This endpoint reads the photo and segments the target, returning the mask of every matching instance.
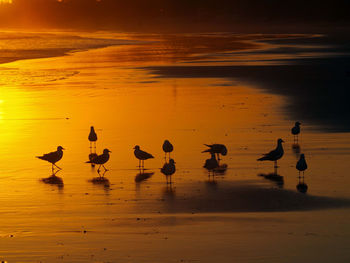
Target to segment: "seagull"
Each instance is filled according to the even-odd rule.
[[[170,158],[169,163],[165,163],[161,169],[161,172],[165,175],[167,176],[170,175],[174,174],[176,170],[175,163],[175,162],[172,158],[171,160]]]
[[[150,159],[151,158],[155,158],[152,155],[144,151],[140,150],[140,146],[136,145],[133,149],[134,149],[134,154],[137,159],[139,159],[139,167],[144,167],[144,160]],[[141,162],[142,160],[142,164],[141,166]]]
[[[300,158],[296,165],[296,168],[299,172],[299,178],[300,176],[300,172],[303,172],[303,176],[304,176],[304,172],[307,168],[307,164],[305,159],[305,155],[303,153],[302,155],[301,153]]]
[[[210,145],[204,144],[206,146],[210,148],[202,152],[207,152],[217,154],[218,160],[220,160],[220,159],[219,155],[222,154],[220,155],[226,156],[227,154],[227,149],[225,145],[221,144],[214,144]]]
[[[98,170],[97,171],[99,174],[101,166],[103,167],[105,171],[107,171],[109,170],[105,168],[104,165],[109,159],[110,156],[109,153],[112,152],[107,149],[104,149],[103,152],[103,154],[97,156],[91,160],[86,162],[87,163],[98,164],[99,166]]]
[[[277,145],[276,149],[271,151],[268,153],[264,154],[264,156],[256,160],[261,161],[266,161],[264,160],[274,161],[274,168],[277,168],[277,160],[278,160],[283,157],[284,152],[282,144],[284,142],[282,139],[278,139],[277,141]]]
[[[95,131],[93,126],[90,127],[90,132],[88,138],[88,139],[90,142],[90,148],[92,148],[92,142],[94,142],[94,147],[96,148],[97,135]]]
[[[175,172],[176,171],[175,162],[172,158],[171,160],[170,158],[169,163],[165,163],[161,169],[161,172],[166,176],[167,182],[168,184],[168,176],[170,176],[170,185],[171,183],[171,174],[172,176]]]
[[[211,158],[206,160],[204,165],[203,167],[210,171],[212,171],[218,167],[219,167],[218,161],[216,159],[215,153],[213,152],[211,152]]]
[[[55,163],[59,161],[63,156],[63,152],[64,148],[62,146],[58,146],[56,151],[45,154],[41,156],[35,156],[38,158],[42,160],[44,160],[50,162],[52,165],[52,171],[54,170],[54,166],[61,170],[62,169],[55,164]]]
[[[300,133],[300,127],[301,123],[297,121],[296,123],[295,121],[295,125],[291,130],[291,132],[294,136],[294,142],[297,142],[298,140],[298,136]]]
[[[162,148],[165,153],[165,160],[166,158],[167,153],[169,153],[169,160],[170,158],[170,154],[173,150],[173,145],[167,140],[165,140],[163,144]]]

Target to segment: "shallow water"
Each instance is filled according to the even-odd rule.
[[[1,65],[0,122],[1,186],[0,205],[0,259],[9,261],[46,262],[233,262],[294,262],[298,260],[344,262],[350,258],[346,245],[349,237],[349,195],[347,172],[349,168],[350,142],[347,132],[331,133],[329,128],[313,118],[298,119],[302,124],[302,134],[299,140],[300,152],[305,153],[309,168],[304,176],[308,189],[307,195],[297,192],[298,176],[295,166],[299,153],[292,147],[293,139],[290,130],[296,120],[289,106],[294,100],[286,93],[277,93],[265,87],[271,82],[249,81],[249,76],[203,73],[195,74],[183,68],[189,64],[196,67],[208,66],[217,71],[222,66],[267,65],[281,66],[304,59],[319,59],[339,55],[315,35],[231,35],[227,34],[191,35],[77,34],[83,37],[77,46],[72,33],[63,41],[70,52],[58,58],[55,52],[47,58],[20,60]],[[97,153],[108,147],[112,152],[105,176],[109,181],[96,182],[97,171],[86,163],[90,150],[87,138],[91,124],[95,127],[98,136]],[[229,153],[220,161],[229,167],[224,174],[210,178],[202,166],[209,155],[202,153],[205,143],[224,143]],[[255,160],[262,154],[274,148],[278,137],[285,140],[285,151],[278,173],[285,178],[283,186],[257,175],[274,172],[272,163],[259,163]],[[59,184],[44,183],[42,179],[51,176],[50,165],[34,157],[55,150],[58,145],[65,147],[64,157],[57,165],[63,168],[57,175],[63,181]],[[176,162],[177,172],[172,176],[173,185],[167,185],[165,177],[159,172],[165,159],[161,146],[166,138],[174,144],[175,149],[172,155]],[[157,157],[145,162],[148,175],[140,175],[133,152],[135,144]],[[292,41],[299,54],[279,50],[282,42]],[[61,33],[53,39],[59,39],[51,48],[63,46]],[[306,40],[313,43],[305,47]]]

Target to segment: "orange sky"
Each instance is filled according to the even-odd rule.
[[[0,26],[5,27],[68,28],[134,30],[149,31],[165,28],[182,30],[201,29],[207,31],[222,29],[227,31],[236,30],[247,25],[259,25],[263,24],[276,25],[283,23],[290,25],[301,22],[304,26],[311,23],[343,23],[349,21],[348,11],[350,6],[348,1],[338,0],[323,2],[312,0],[306,2],[299,0],[276,1],[270,0],[261,1],[245,0],[176,0],[131,0],[127,1],[121,0],[2,0],[2,3],[12,1],[12,4],[0,5]]]

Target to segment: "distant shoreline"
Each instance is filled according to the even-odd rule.
[[[0,38],[1,42],[0,49],[0,65],[18,61],[32,59],[39,59],[57,57],[69,55],[71,53],[80,52],[86,50],[102,48],[119,45],[126,45],[133,44],[137,41],[131,41],[122,39],[102,38],[85,37],[76,35],[72,32],[67,32],[67,34],[49,33],[41,33],[11,32],[4,31],[6,32],[0,32]]]

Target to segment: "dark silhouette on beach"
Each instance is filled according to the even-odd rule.
[[[167,184],[172,184],[172,175],[176,172],[175,161],[172,159],[170,159],[169,162],[165,162],[162,168],[161,169],[161,173],[162,173],[166,176],[166,180]]]
[[[295,126],[291,129],[291,132],[293,136],[294,142],[294,144],[297,144],[298,142],[298,137],[300,133],[300,127],[301,123],[299,122],[295,122]]]
[[[227,149],[225,145],[221,144],[211,144],[213,145],[203,144],[208,147],[210,148],[208,149],[203,151],[204,154],[204,152],[215,153],[217,156],[217,160],[220,161],[220,154],[224,156],[228,155],[227,154]]]
[[[305,171],[308,167],[305,159],[305,155],[303,153],[302,155],[301,153],[300,158],[296,165],[296,169],[297,169],[299,173],[299,178],[300,176],[301,171],[303,173],[303,177],[304,177],[304,173]]]
[[[274,161],[274,171],[276,175],[277,173],[277,168],[278,168],[277,164],[277,160],[278,160],[283,157],[284,153],[283,147],[282,144],[284,142],[282,139],[278,139],[277,142],[277,147],[273,150],[268,153],[262,155],[264,156],[256,160],[258,160],[259,161],[266,161],[266,160],[270,161]]]
[[[216,170],[219,166],[219,164],[216,158],[216,156],[214,152],[211,152],[211,158],[206,160],[203,167],[209,171],[208,176],[213,175],[214,178],[215,172],[215,168]]]
[[[98,173],[101,177],[100,173],[100,170],[101,166],[103,167],[105,171],[109,171],[108,170],[104,165],[109,159],[110,157],[109,153],[111,153],[112,152],[107,149],[104,149],[103,154],[97,156],[91,160],[86,162],[87,163],[91,163],[99,165],[98,169],[97,170]],[[104,174],[103,172],[103,174],[102,177]]]
[[[93,126],[90,127],[90,132],[88,138],[88,139],[90,142],[90,148],[93,148],[93,146],[96,150],[96,142],[98,138]]]
[[[167,160],[167,153],[169,156],[169,161],[170,159],[170,154],[173,150],[174,148],[172,144],[167,140],[165,140],[163,144],[162,148],[165,153],[165,160]]]
[[[61,170],[61,168],[56,165],[56,161],[57,162],[62,159],[63,155],[63,150],[65,149],[61,146],[58,146],[56,151],[45,154],[41,156],[37,156],[37,158],[50,162],[52,165],[52,172],[54,172],[54,165],[57,169]]]
[[[139,167],[138,165],[139,169],[141,166],[143,169],[144,165],[144,160],[145,160],[149,159],[154,158],[153,155],[150,154],[146,152],[141,150],[140,147],[141,146],[136,145],[134,148],[134,153],[135,157],[139,160]]]

